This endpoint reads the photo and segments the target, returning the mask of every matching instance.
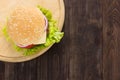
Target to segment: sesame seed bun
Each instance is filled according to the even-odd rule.
[[[28,45],[34,44],[38,44],[42,43],[40,41],[43,36],[44,34],[45,36],[45,16],[43,14],[38,8],[34,7],[30,7],[18,6],[20,7],[16,7],[11,13],[10,17],[8,18],[7,25],[7,30],[10,37],[17,45],[27,46]]]

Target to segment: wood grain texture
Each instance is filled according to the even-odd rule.
[[[119,53],[120,49],[120,6],[119,8],[120,4],[120,1],[118,0],[104,0],[103,3],[103,62],[104,60],[103,65],[103,80],[120,80],[120,51]]]
[[[120,80],[120,51],[119,53],[120,45],[120,15],[120,1],[118,0],[63,0],[65,1],[66,13],[65,22],[63,31],[65,32],[65,36],[59,44],[55,44],[51,49],[41,56],[40,57],[28,62],[20,63],[12,64],[14,63],[8,63],[0,62],[0,80]]]
[[[102,44],[100,36],[101,38],[102,36],[102,26],[101,19],[102,13],[100,12],[101,10],[101,4],[99,0],[83,0],[77,1],[71,0],[68,5],[67,8],[69,10],[69,14],[66,15],[67,19],[69,16],[69,22],[68,22],[70,30],[70,43],[69,41],[70,49],[70,65],[69,80],[101,80],[102,76],[101,74],[101,70],[102,66],[100,65],[102,60],[101,59],[102,54],[101,53],[102,50],[101,45]],[[68,12],[67,9],[66,12]],[[65,32],[68,33],[68,32],[69,31]]]

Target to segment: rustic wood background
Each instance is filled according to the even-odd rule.
[[[64,27],[63,31],[65,32],[65,36],[61,42],[60,44],[55,44],[50,50],[40,57],[28,62],[13,64],[15,63],[10,63],[0,62],[0,80],[120,80],[120,28],[120,0],[63,0],[65,1],[66,11],[66,18]]]

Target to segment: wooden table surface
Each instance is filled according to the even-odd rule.
[[[31,61],[22,63],[10,63],[0,62],[0,80],[120,80],[120,28],[120,0],[63,0],[65,1],[66,11],[66,17],[63,31],[65,32],[65,35],[63,39],[60,44],[55,44],[52,48],[43,55]]]

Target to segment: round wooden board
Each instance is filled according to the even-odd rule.
[[[52,12],[53,16],[53,18],[57,20],[58,24],[58,27],[61,32],[63,26],[65,13],[64,3],[63,0],[11,0],[13,1],[9,0],[3,0],[2,2],[1,0],[0,7],[0,59],[1,61],[10,62],[22,62],[26,61],[31,60],[41,55],[47,51],[51,46],[40,51],[40,52],[30,56],[22,56],[24,55],[20,52],[18,52],[12,47],[10,46],[13,45],[9,43],[5,38],[2,31],[3,25],[4,25],[6,21],[6,17],[9,16],[10,11],[14,8],[14,6],[21,4],[24,5],[36,6],[39,5],[48,9]],[[4,6],[7,6],[5,7],[4,8],[3,10],[3,5]]]

